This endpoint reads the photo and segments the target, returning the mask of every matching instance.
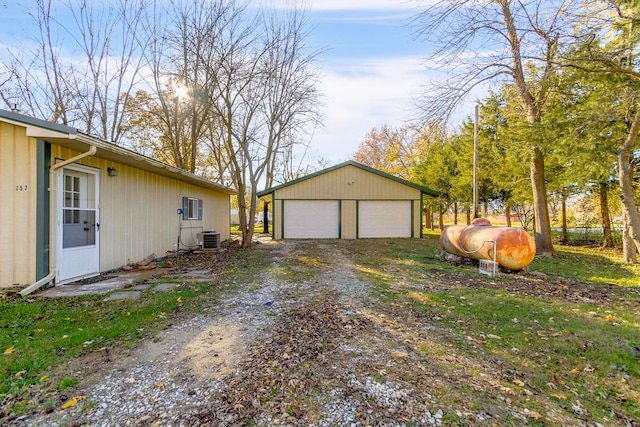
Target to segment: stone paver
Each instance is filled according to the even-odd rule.
[[[159,292],[165,292],[180,286],[180,283],[176,283],[173,282],[169,283],[162,283],[158,284],[151,289],[152,291]]]
[[[104,301],[111,301],[131,299],[138,299],[141,297],[142,293],[141,291],[121,291],[119,292],[115,292],[106,298],[105,299]]]
[[[36,294],[37,297],[57,297],[78,296],[98,294],[99,295],[105,294],[114,290],[125,288],[137,281],[142,281],[152,276],[161,276],[166,269],[157,268],[153,270],[118,271],[113,273],[115,277],[99,282],[88,284],[72,284],[58,285],[52,288],[46,289]]]
[[[167,269],[159,268],[152,270],[119,271],[109,274],[114,277],[98,282],[87,284],[74,284],[58,285],[51,288],[42,290],[35,295],[39,297],[47,298],[92,295],[103,295],[116,290],[107,300],[139,298],[143,290],[149,290],[157,292],[167,292],[181,285],[181,281],[190,280],[202,281],[211,280],[212,271],[199,269],[172,275],[166,275]],[[161,276],[175,280],[175,282],[161,283],[156,284],[148,279],[154,276]]]

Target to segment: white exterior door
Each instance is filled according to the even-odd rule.
[[[335,200],[330,201],[320,200],[285,200],[284,205],[284,238],[294,239],[297,238],[340,238],[340,206],[339,201]]]
[[[358,238],[374,238],[411,237],[412,226],[411,221],[411,201],[358,201]]]
[[[79,165],[65,167],[58,171],[56,184],[57,194],[57,206],[56,219],[57,227],[56,284],[67,283],[74,280],[99,274],[99,176],[97,170]]]

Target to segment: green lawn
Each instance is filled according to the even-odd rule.
[[[482,380],[473,366],[492,366],[499,370],[503,380],[496,386],[533,413],[532,426],[540,414],[540,425],[563,425],[562,419],[600,420],[602,425],[627,425],[625,420],[640,420],[640,271],[638,265],[630,266],[621,263],[621,253],[556,245],[557,254],[552,258],[535,258],[530,270],[547,274],[546,278],[523,276],[528,281],[526,287],[519,275],[504,274],[492,279],[479,274],[477,268],[469,265],[455,266],[443,262],[433,256],[439,248],[437,233],[427,233],[421,246],[410,241],[388,240],[365,246],[363,242],[353,243],[362,277],[376,284],[375,292],[389,306],[410,308],[396,309],[396,316],[407,316],[409,312],[416,313],[428,323],[439,326],[444,336],[440,347],[428,342],[422,344],[425,358],[444,372],[464,371],[471,383]],[[459,389],[449,390],[460,401],[474,402],[479,407],[492,404],[462,383]],[[452,365],[449,357],[454,354],[471,361],[464,367]],[[448,353],[440,355],[433,348],[449,348]],[[442,398],[456,404],[444,392]]]
[[[486,380],[482,372],[490,367],[499,373],[501,380],[490,386],[531,413],[530,425],[562,425],[562,419],[598,420],[602,425],[624,425],[625,420],[640,420],[640,267],[622,264],[620,252],[556,245],[557,254],[552,258],[536,258],[530,268],[543,274],[547,277],[503,274],[496,278],[480,275],[474,265],[451,265],[435,257],[439,247],[437,233],[426,232],[424,239],[370,239],[333,242],[349,254],[361,279],[369,281],[377,302],[374,309],[398,319],[419,317],[425,325],[431,325],[436,337],[415,344],[425,363],[443,373],[464,371],[464,379],[446,389],[430,391],[444,405],[453,408],[463,402],[479,407],[491,404],[493,399],[471,387]],[[7,295],[0,299],[0,361],[0,401],[9,402],[13,414],[28,410],[34,390],[52,392],[73,388],[80,379],[61,374],[60,368],[71,358],[108,347],[134,347],[142,337],[152,337],[169,323],[212,303],[231,286],[252,282],[264,267],[270,248],[266,245],[258,245],[248,250],[227,252],[221,260],[214,283],[185,282],[168,293],[145,292],[140,300],[105,302],[103,296],[54,299],[25,298]],[[295,255],[283,261],[280,269],[284,279],[295,282],[314,281],[329,265],[323,257],[322,244],[300,242]],[[447,425],[464,425],[452,409],[446,415]]]

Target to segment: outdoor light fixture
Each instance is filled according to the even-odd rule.
[[[116,177],[117,175],[117,170],[115,168],[109,167],[107,169],[108,176],[112,177]]]

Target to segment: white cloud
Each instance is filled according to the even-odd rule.
[[[317,130],[312,141],[312,149],[322,157],[335,163],[351,158],[366,135],[372,128],[384,125],[399,126],[413,115],[413,99],[424,79],[423,70],[419,58],[373,58],[360,61],[356,64],[346,61],[323,64],[324,77],[322,87],[326,97],[325,102],[326,106],[324,128]]]

